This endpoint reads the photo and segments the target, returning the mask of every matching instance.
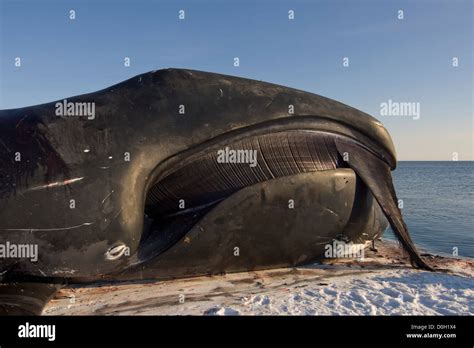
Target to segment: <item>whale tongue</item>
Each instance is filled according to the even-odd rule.
[[[412,265],[427,270],[434,271],[420,256],[411,238],[398,206],[398,201],[392,181],[391,172],[388,164],[378,157],[357,144],[337,137],[335,141],[338,151],[343,158],[347,158],[347,162],[371,191],[380,206],[391,226],[397,238],[410,257]]]

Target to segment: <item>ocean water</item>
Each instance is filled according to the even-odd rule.
[[[453,255],[453,251],[457,251],[459,256],[474,258],[474,162],[459,161],[441,162],[398,162],[397,169],[392,173],[398,198],[404,201],[402,212],[413,240],[419,248],[436,253]],[[386,230],[384,237],[391,239],[395,238],[391,230]]]

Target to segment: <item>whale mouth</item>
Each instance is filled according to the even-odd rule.
[[[397,238],[408,253],[414,265],[429,270],[433,270],[419,255],[396,204],[397,200],[390,173],[390,161],[356,139],[342,134],[318,130],[299,129],[284,130],[266,129],[265,133],[250,133],[246,136],[234,139],[230,137],[194,152],[187,157],[182,157],[172,166],[155,178],[148,187],[145,203],[145,227],[142,233],[137,253],[139,262],[145,261],[164,253],[176,244],[202,219],[221,202],[237,192],[251,186],[273,180],[308,173],[327,171],[335,171],[340,168],[351,168],[361,180],[360,186],[370,188],[370,197],[376,200],[373,206],[378,206],[389,222]],[[343,210],[351,209],[346,207],[339,207]]]
[[[341,233],[358,237],[382,230],[379,217],[387,218],[396,236],[417,266],[430,269],[417,252],[399,209],[390,171],[396,168],[396,154],[392,140],[386,129],[373,117],[339,102],[307,92],[257,81],[210,73],[177,69],[169,69],[140,75],[95,93],[68,98],[77,101],[93,98],[97,104],[98,117],[93,122],[54,116],[55,102],[24,108],[0,111],[0,134],[4,147],[12,150],[0,152],[0,178],[0,217],[3,239],[32,240],[43,249],[38,263],[5,259],[0,266],[14,277],[23,274],[41,277],[84,279],[96,279],[128,271],[141,279],[146,268],[150,277],[164,276],[177,277],[221,271],[296,265],[301,260],[320,255],[320,249],[307,247]],[[239,242],[254,253],[238,259],[224,260],[230,253],[221,246],[234,247]],[[302,209],[287,210],[287,196],[295,196]],[[175,117],[181,105],[186,105],[186,118]],[[254,213],[238,207],[250,202]],[[343,178],[346,191],[335,189]],[[21,155],[21,161],[15,161],[13,149]],[[289,115],[289,105],[297,106],[296,112]],[[273,249],[259,256],[268,243]],[[197,259],[206,266],[196,270]],[[273,225],[268,229],[266,222],[272,219]],[[65,218],[60,226],[57,217]],[[199,229],[204,225],[206,234]]]
[[[145,204],[146,227],[142,235],[138,253],[139,259],[145,260],[163,253],[176,243],[204,216],[220,202],[239,190],[261,182],[306,173],[331,170],[348,167],[338,152],[334,140],[336,135],[320,131],[291,130],[250,136],[237,141],[216,145],[185,159],[149,187]]]

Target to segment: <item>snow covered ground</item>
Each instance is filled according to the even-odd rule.
[[[450,272],[428,272],[415,270],[409,267],[393,245],[378,245],[379,252],[368,255],[363,261],[351,260],[341,260],[295,268],[236,273],[219,276],[203,277],[166,281],[131,282],[116,284],[77,286],[61,290],[54,300],[47,305],[44,311],[44,315],[419,315],[474,315],[474,261],[433,256],[431,261]]]
[[[347,276],[332,280],[330,284],[326,285],[309,284],[303,288],[292,289],[287,292],[271,292],[243,297],[240,302],[217,305],[203,312],[207,314],[224,315],[232,314],[253,315],[278,315],[282,314],[295,315],[474,315],[474,279],[442,274],[434,274],[409,270],[394,270],[368,275]],[[200,314],[196,307],[192,314]]]

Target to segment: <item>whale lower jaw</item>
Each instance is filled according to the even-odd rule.
[[[336,240],[348,243],[362,243],[380,236],[388,225],[378,205],[365,185],[357,176],[337,150],[335,139],[341,136],[322,131],[289,130],[248,136],[235,140],[229,139],[181,159],[176,165],[168,168],[149,185],[145,205],[145,225],[137,253],[132,260],[132,266],[121,274],[123,278],[132,279],[138,274],[142,277],[161,278],[210,274],[297,265],[325,257],[326,248]]]

